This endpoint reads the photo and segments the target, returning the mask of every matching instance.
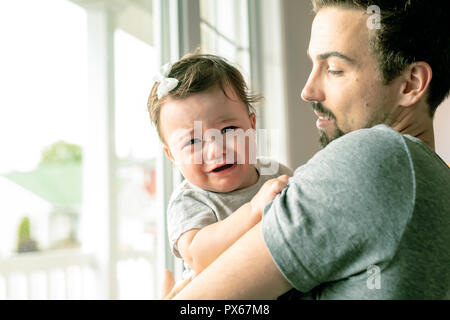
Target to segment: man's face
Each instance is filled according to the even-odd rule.
[[[369,48],[369,30],[366,23],[369,16],[363,10],[356,10],[328,7],[320,10],[313,21],[308,53],[313,63],[313,68],[301,95],[303,100],[312,102],[314,111],[318,118],[316,125],[319,130],[321,143],[324,148],[331,141],[347,133],[358,129],[371,127],[385,122],[394,106],[398,84],[395,80],[391,85],[383,85],[382,78],[377,69],[375,58]]]

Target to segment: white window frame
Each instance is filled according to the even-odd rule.
[[[113,0],[94,1],[86,0],[71,0],[86,9],[88,18],[89,112],[88,128],[90,140],[84,151],[83,172],[83,215],[82,220],[83,238],[83,250],[94,254],[97,262],[99,281],[97,286],[100,290],[97,295],[102,299],[118,299],[119,295],[117,267],[119,261],[118,234],[118,212],[116,202],[117,187],[115,177],[117,166],[114,138],[115,134],[114,69],[114,45],[115,17],[124,2]],[[161,150],[157,158],[157,200],[159,204],[157,234],[158,234],[155,264],[156,273],[155,282],[155,294],[156,298],[162,283],[164,269],[171,269],[179,277],[180,271],[175,270],[175,262],[168,245],[166,211],[168,202],[176,177],[173,173],[173,166]],[[159,64],[177,60],[180,55],[180,44],[178,20],[179,4],[178,0],[153,0],[153,19],[155,46],[160,48]]]

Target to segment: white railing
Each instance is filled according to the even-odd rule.
[[[30,299],[34,300],[43,299],[103,299],[99,295],[99,269],[94,255],[83,253],[78,250],[62,250],[53,252],[37,253],[26,253],[6,258],[0,260],[0,299]],[[119,286],[119,299],[152,299],[156,297],[155,260],[153,254],[145,252],[131,252],[125,254],[121,254],[117,269],[117,274]]]
[[[122,252],[119,256],[119,260],[117,268],[117,273],[119,289],[119,299],[158,299],[157,281],[156,258],[152,252],[142,251],[129,251],[127,252]]]
[[[90,286],[95,278],[96,265],[94,257],[89,254],[84,254],[76,250],[62,250],[58,251],[41,253],[37,252],[20,254],[0,260],[0,299],[75,299],[94,298],[95,294]]]

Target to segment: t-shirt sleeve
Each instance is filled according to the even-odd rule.
[[[257,165],[260,175],[265,175],[270,176],[274,178],[284,175],[292,176],[293,175],[293,171],[289,168],[281,163],[273,159],[265,157],[259,157],[258,160]]]
[[[291,169],[284,165],[280,163],[279,166],[280,166],[279,169],[279,175],[287,175],[291,177],[293,175],[293,171]]]
[[[306,293],[320,284],[335,281],[365,272],[370,265],[384,263],[393,257],[405,227],[413,209],[414,197],[414,187],[410,161],[400,135],[396,135],[387,129],[371,131],[366,129],[359,132],[351,133],[333,142],[317,154],[306,164],[296,170],[287,187],[265,209],[262,221],[263,238],[275,263],[288,281],[299,291]]]
[[[168,212],[168,229],[169,241],[173,254],[181,259],[181,257],[177,247],[177,242],[180,236],[185,232],[196,228],[200,229],[218,221],[212,209],[208,205],[197,199],[192,192],[183,192],[170,201]]]

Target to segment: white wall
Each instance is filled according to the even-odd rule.
[[[448,163],[450,163],[450,98],[449,98],[441,104],[438,108],[436,112],[434,121],[435,137],[436,151],[441,158]]]
[[[306,53],[309,45],[311,25],[314,17],[310,1],[282,0],[283,11],[282,9],[285,49],[285,66],[286,88],[288,143],[288,162],[291,167],[295,168],[307,162],[320,148],[318,140],[318,132],[315,124],[316,118],[312,110],[311,104],[303,101],[300,95],[310,73],[312,65]]]
[[[263,87],[262,92],[265,96],[264,113],[264,128],[279,130],[277,159],[294,169],[303,164],[319,150],[318,135],[313,112],[310,104],[302,101],[300,95],[302,89],[309,75],[311,65],[306,53],[309,42],[311,24],[313,19],[312,9],[309,1],[285,0],[280,1],[262,0],[261,11],[262,21],[261,25],[262,43],[264,75]]]

